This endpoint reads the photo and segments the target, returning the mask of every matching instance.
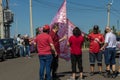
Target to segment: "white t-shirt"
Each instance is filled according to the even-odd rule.
[[[17,39],[18,45],[22,45],[23,41],[24,40],[18,37]]]
[[[116,38],[115,34],[114,34],[111,32],[110,32],[106,34],[105,39],[105,43],[108,43],[108,46],[105,48],[112,48],[116,47],[116,41],[117,43]]]

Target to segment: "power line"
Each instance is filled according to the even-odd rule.
[[[107,10],[105,8],[101,7],[92,6],[88,5],[80,4],[70,2],[70,4],[75,5],[77,4],[78,6],[76,7],[71,7],[70,5],[68,10],[77,10],[75,11],[79,10],[77,11],[81,10],[86,11],[84,10],[89,11],[87,10],[92,11],[97,11],[95,10],[100,11],[102,11]],[[42,5],[54,8],[56,8],[58,4],[53,3],[51,2],[45,1],[33,0],[39,4],[43,4]],[[79,5],[80,5],[84,7],[86,8],[81,8]]]
[[[83,4],[73,2],[69,1],[67,2],[73,5],[79,6],[80,8],[80,6],[89,8],[93,8],[94,10],[94,8],[99,9],[104,9],[104,7],[96,6]]]

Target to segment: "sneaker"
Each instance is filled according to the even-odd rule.
[[[55,73],[56,74],[52,74],[52,78],[59,78],[59,76]]]
[[[117,76],[116,72],[112,74],[112,78],[116,78]]]
[[[93,76],[94,74],[94,72],[90,72],[90,76]]]
[[[62,80],[59,78],[52,78],[52,80]]]
[[[102,72],[100,71],[97,73],[100,75],[102,75]]]
[[[30,59],[32,57],[29,56],[28,58]]]
[[[84,80],[84,78],[79,78],[76,80]]]
[[[71,77],[68,79],[66,80],[77,80],[75,78]]]
[[[117,75],[118,76],[120,77],[120,72],[118,72]]]
[[[110,71],[106,71],[106,73],[104,75],[105,78],[110,78],[111,76],[111,75]]]

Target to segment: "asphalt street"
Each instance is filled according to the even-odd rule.
[[[0,62],[0,80],[39,80],[39,62],[38,58],[37,53],[33,53],[32,52],[31,57],[32,58],[22,57],[11,59],[7,59],[6,61]],[[120,77],[116,77],[115,79],[111,78],[104,78],[104,76],[97,74],[98,68],[96,63],[96,66],[95,70],[96,74],[94,76],[90,76],[89,73],[90,73],[89,62],[88,52],[87,50],[83,50],[83,64],[84,74],[85,80],[120,80]],[[57,72],[60,79],[63,80],[67,80],[71,75],[71,62],[60,58],[59,61],[59,65],[58,72]],[[105,71],[105,69],[104,58],[103,60],[103,75]],[[117,63],[116,65],[118,70],[118,58],[116,58]]]

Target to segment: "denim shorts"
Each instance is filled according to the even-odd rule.
[[[119,66],[120,64],[120,53],[119,55]]]
[[[91,53],[90,51],[89,56],[90,65],[91,64],[95,64],[95,61],[97,61],[97,63],[102,63],[102,52],[96,53]]]
[[[116,48],[106,48],[104,53],[105,63],[107,65],[111,65],[116,64],[115,58],[116,54]]]

